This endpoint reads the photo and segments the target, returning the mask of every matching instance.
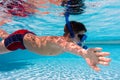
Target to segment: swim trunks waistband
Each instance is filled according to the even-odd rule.
[[[25,34],[30,33],[34,34],[34,33],[27,30],[21,29],[23,30],[18,30],[8,36],[4,41],[5,47],[9,50],[13,51],[19,49],[24,49],[22,50],[26,49],[23,43],[23,39],[25,35]]]

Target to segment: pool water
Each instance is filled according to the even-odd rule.
[[[120,5],[120,0],[85,0],[85,5],[86,7],[83,14],[77,15],[72,15],[70,16],[70,20],[74,20],[79,21],[84,23],[88,30],[87,34],[88,38],[86,42],[88,47],[102,47],[103,51],[107,51],[110,52],[110,56],[109,56],[112,60],[109,66],[105,66],[97,65],[101,68],[101,72],[96,72],[93,70],[88,66],[83,58],[67,52],[56,56],[44,56],[33,53],[27,50],[19,50],[6,54],[0,55],[0,80],[120,80],[120,73],[119,75],[120,69],[120,49],[119,51],[120,45],[120,24],[119,20],[120,18],[119,14],[120,10],[119,11]],[[50,14],[44,15],[37,15],[39,14],[29,16],[29,17],[24,18],[18,17],[14,17],[12,18],[12,22],[7,23],[0,27],[10,33],[11,33],[16,30],[21,29],[27,29],[32,31],[38,35],[41,36],[45,36],[50,35],[54,36],[56,35],[58,36],[63,35],[63,28],[65,23],[64,16],[60,15],[61,12],[63,12],[64,8],[60,6],[56,6],[51,4],[47,5],[51,8],[46,9],[42,9],[50,12]]]

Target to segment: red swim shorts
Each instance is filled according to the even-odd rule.
[[[13,51],[19,49],[24,49],[22,50],[26,49],[23,42],[23,37],[24,39],[25,34],[30,33],[34,34],[34,33],[27,30],[21,29],[23,30],[18,30],[11,34],[4,40],[4,44],[7,49]]]

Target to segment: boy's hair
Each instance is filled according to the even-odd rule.
[[[72,29],[75,34],[81,32],[79,31],[83,31],[87,32],[87,28],[86,30],[85,25],[79,22],[75,21],[70,21],[70,26],[71,24]],[[68,24],[65,24],[64,29],[64,36],[65,36],[69,33],[70,33],[68,29]]]

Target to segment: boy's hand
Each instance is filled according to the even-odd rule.
[[[101,70],[100,69],[97,65],[97,64],[108,65],[111,60],[111,59],[104,57],[109,55],[109,53],[107,52],[101,52],[102,48],[90,48],[86,51],[88,52],[83,56],[90,67],[97,71]]]

